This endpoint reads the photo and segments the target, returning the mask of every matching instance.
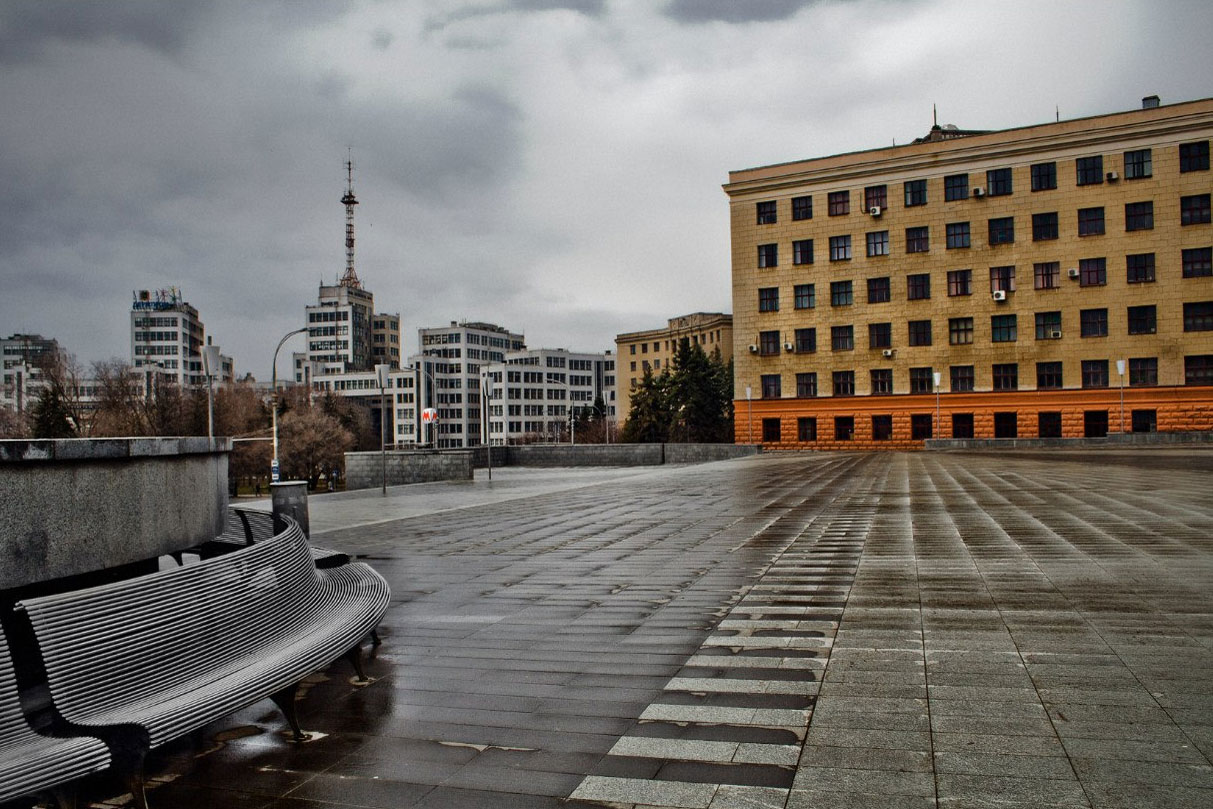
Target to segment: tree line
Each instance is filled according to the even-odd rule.
[[[630,443],[654,443],[677,442],[702,443],[733,443],[733,362],[723,362],[718,348],[707,354],[701,346],[683,338],[678,341],[671,368],[663,369],[660,375],[654,375],[650,367],[645,365],[643,377],[631,394],[630,412],[621,432],[621,440]]]

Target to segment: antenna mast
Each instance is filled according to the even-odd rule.
[[[346,161],[347,175],[347,191],[341,199],[346,211],[345,241],[346,251],[346,267],[344,273],[339,282],[340,286],[357,289],[361,289],[362,285],[355,271],[354,254],[355,239],[354,234],[354,207],[358,202],[354,194],[352,182],[352,157]]]

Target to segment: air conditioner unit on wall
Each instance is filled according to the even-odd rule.
[[[882,356],[886,358],[892,358],[895,354],[895,350],[887,348],[882,351]]]
[[[995,290],[992,294],[992,299],[995,301],[1005,301],[1007,296],[1006,291],[1002,290]]]
[[[790,342],[785,342],[784,347],[785,351],[790,353],[795,351],[795,347],[794,343]]]
[[[882,213],[882,209],[879,205],[870,207],[868,212],[870,216],[875,217],[880,217]]]
[[[971,190],[971,194],[973,197],[980,198],[985,195],[985,189],[982,187],[973,187]]]
[[[1106,173],[1106,180],[1109,182],[1114,182],[1118,180],[1120,175],[1115,171],[1110,171]]]
[[[750,346],[749,344],[749,349],[750,353],[758,353],[759,349],[758,345],[752,344]]]
[[[1049,333],[1049,339],[1061,339],[1063,333],[1059,330],[1051,330]]]
[[[1068,277],[1072,279],[1076,279],[1080,277],[1080,272],[1078,268],[1069,268],[1067,272]]]

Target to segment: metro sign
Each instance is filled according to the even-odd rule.
[[[427,424],[437,423],[438,419],[437,409],[432,408],[426,408],[421,411],[421,419],[422,423]]]

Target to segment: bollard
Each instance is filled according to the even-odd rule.
[[[282,529],[279,519],[280,515],[289,516],[297,522],[305,535],[310,539],[310,528],[308,508],[307,481],[284,481],[270,484],[270,489],[275,533],[279,533]]]

